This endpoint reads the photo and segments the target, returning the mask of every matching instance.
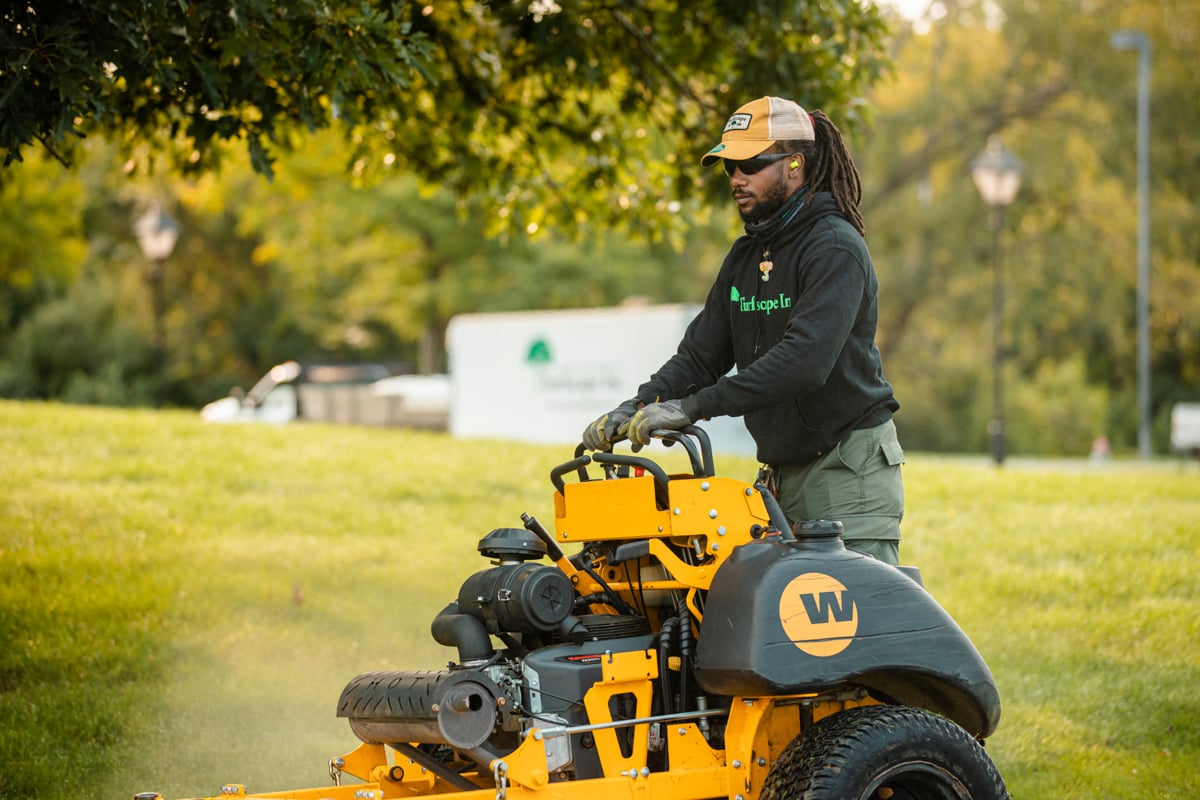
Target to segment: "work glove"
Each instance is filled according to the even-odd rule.
[[[639,401],[635,398],[624,402],[614,409],[598,418],[586,427],[582,436],[583,445],[587,450],[611,451],[613,442],[621,428],[637,413]]]
[[[681,400],[669,400],[646,405],[640,410],[618,431],[618,435],[625,435],[637,448],[649,444],[651,432],[662,429],[679,430],[692,424],[693,420],[684,412]]]

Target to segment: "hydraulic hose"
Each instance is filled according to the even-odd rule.
[[[687,676],[689,671],[692,647],[692,614],[685,602],[681,608],[679,615],[680,674],[680,711],[686,711],[689,707],[687,696]]]
[[[664,714],[673,714],[673,690],[669,666],[669,659],[672,640],[678,619],[673,617],[664,621],[660,630],[659,639],[659,662],[661,690]]]

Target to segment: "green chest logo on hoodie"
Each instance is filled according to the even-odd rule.
[[[793,299],[780,292],[775,298],[758,298],[756,294],[748,297],[742,295],[735,285],[731,290],[730,300],[737,305],[738,310],[743,313],[759,313],[769,315],[775,311],[790,308]]]

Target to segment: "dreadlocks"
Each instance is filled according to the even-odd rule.
[[[816,141],[792,141],[781,144],[788,150],[802,154],[805,159],[805,174],[811,191],[825,191],[830,193],[841,213],[861,234],[865,235],[865,223],[858,207],[861,200],[861,180],[856,167],[848,151],[840,131],[823,111],[811,111],[810,115],[816,135]]]

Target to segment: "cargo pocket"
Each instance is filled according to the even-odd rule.
[[[886,463],[890,466],[898,466],[905,463],[905,457],[901,446],[897,439],[893,438],[886,439],[881,444],[881,449]]]
[[[857,485],[853,503],[849,494],[843,496],[840,505],[847,538],[899,540],[899,523],[903,515],[903,485],[899,467],[906,460],[893,425],[886,423],[879,428],[851,437],[843,443],[840,454],[846,475],[852,474]]]

